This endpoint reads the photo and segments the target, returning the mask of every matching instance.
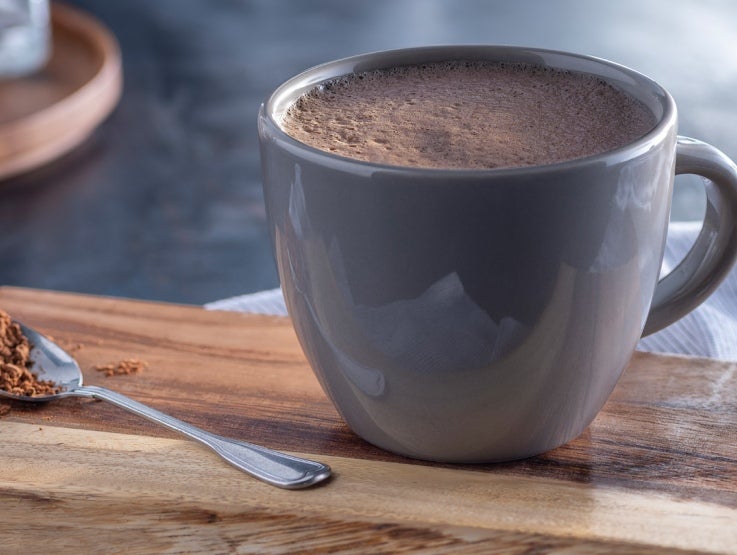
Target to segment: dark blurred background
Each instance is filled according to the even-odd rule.
[[[125,92],[117,109],[86,143],[63,158],[33,172],[0,183],[0,285],[13,285],[196,304],[279,285],[270,249],[262,200],[255,119],[260,102],[279,82],[312,65],[335,58],[382,49],[445,43],[517,44],[568,50],[610,59],[646,73],[670,90],[680,107],[680,133],[706,140],[737,159],[737,3],[725,0],[624,0],[616,2],[545,1],[373,0],[364,2],[322,1],[127,0],[123,2],[76,0],[69,3],[88,10],[109,26],[120,42],[124,63]],[[700,219],[705,203],[698,178],[678,177],[673,219]]]

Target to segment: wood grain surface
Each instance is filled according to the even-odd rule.
[[[51,336],[73,352],[85,374],[85,383],[104,385],[212,431],[323,460],[334,468],[335,477],[323,486],[294,493],[259,483],[225,464],[207,450],[104,403],[72,399],[36,406],[0,401],[0,516],[0,553],[58,552],[275,553],[392,553],[422,551],[429,553],[642,553],[665,552],[737,553],[737,364],[637,353],[604,410],[581,437],[550,453],[524,461],[492,465],[438,465],[405,459],[368,445],[350,432],[324,395],[302,355],[288,319],[206,311],[201,308],[0,287],[0,308]],[[138,375],[106,377],[91,367],[125,358],[144,358],[150,367]]]

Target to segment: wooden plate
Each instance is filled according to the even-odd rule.
[[[121,57],[116,40],[102,24],[79,10],[54,3],[52,12],[53,53],[44,70],[22,78],[0,80],[0,179],[33,169],[59,157],[81,143],[114,108],[120,96],[122,87]]]

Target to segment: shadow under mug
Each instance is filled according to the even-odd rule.
[[[281,85],[262,105],[258,119],[266,209],[283,292],[299,341],[319,381],[349,426],[368,442],[405,456],[447,462],[490,462],[527,457],[555,448],[580,434],[602,408],[631,357],[639,338],[671,324],[701,303],[725,277],[737,256],[737,166],[712,146],[676,135],[677,115],[673,99],[661,86],[639,73],[607,61],[569,53],[520,47],[454,46],[406,49],[356,56],[311,68]],[[654,114],[657,124],[648,134],[618,149],[588,157],[542,166],[483,170],[421,169],[368,163],[323,152],[290,138],[279,126],[280,116],[300,95],[325,80],[354,72],[447,60],[480,60],[529,63],[596,75],[639,100]],[[706,177],[707,208],[702,230],[689,254],[676,269],[659,281],[675,173],[694,173]]]

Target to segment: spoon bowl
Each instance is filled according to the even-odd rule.
[[[59,393],[49,395],[27,396],[12,394],[0,388],[0,396],[23,402],[46,402],[67,397],[85,397],[108,401],[115,405],[187,436],[210,448],[235,467],[269,484],[286,489],[298,489],[308,487],[323,481],[331,476],[330,467],[322,463],[279,452],[257,445],[212,434],[131,399],[123,395],[98,386],[84,386],[82,373],[76,361],[58,345],[32,328],[16,321],[31,345],[30,357],[33,371],[40,380],[49,380],[62,389]]]
[[[46,402],[64,397],[75,396],[71,391],[83,385],[83,375],[76,361],[65,351],[46,337],[21,323],[16,321],[31,346],[30,358],[33,362],[32,370],[40,380],[48,380],[53,382],[62,389],[60,393],[48,395],[24,396],[14,395],[0,389],[0,393],[4,396],[18,400],[34,402]]]

